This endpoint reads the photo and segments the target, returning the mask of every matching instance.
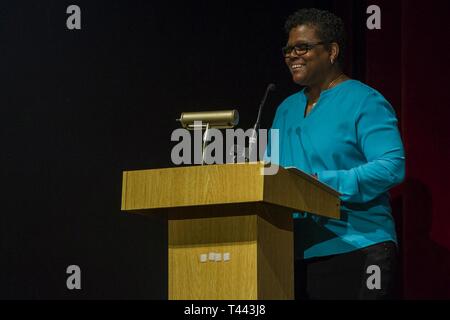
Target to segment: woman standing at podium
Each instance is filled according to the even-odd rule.
[[[387,191],[404,180],[404,150],[398,129],[396,116],[392,107],[378,91],[358,81],[350,79],[342,70],[345,47],[345,34],[342,20],[330,12],[313,9],[302,9],[290,16],[285,24],[288,40],[282,51],[284,59],[295,83],[304,89],[290,96],[278,107],[272,128],[280,129],[279,157],[281,166],[294,166],[313,175],[339,192],[342,203],[340,220],[325,218],[303,213],[294,215],[296,299],[385,299],[391,297],[396,262],[397,240]],[[270,145],[268,151],[270,157]]]

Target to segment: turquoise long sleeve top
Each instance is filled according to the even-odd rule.
[[[295,244],[296,258],[304,259],[348,252],[382,242],[391,240],[397,243],[394,221],[391,212],[388,190],[403,181],[405,173],[405,156],[394,109],[378,91],[356,80],[347,80],[332,88],[322,92],[316,105],[308,115],[304,117],[307,100],[305,89],[290,96],[278,107],[272,127],[279,130],[279,164],[285,167],[292,166],[311,174],[317,174],[318,179],[341,193],[341,220],[321,217],[307,213],[294,213]],[[271,157],[271,141],[268,142],[267,156]]]

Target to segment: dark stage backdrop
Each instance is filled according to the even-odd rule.
[[[382,29],[376,32],[366,32],[365,47],[365,78],[368,84],[380,90],[395,106],[400,122],[406,153],[406,181],[392,192],[394,211],[400,235],[400,244],[402,263],[402,278],[399,284],[401,295],[407,299],[450,299],[450,209],[448,203],[450,196],[450,173],[447,169],[450,159],[450,91],[447,87],[450,70],[450,62],[447,57],[448,46],[444,41],[450,36],[450,27],[446,21],[450,8],[450,2],[435,0],[426,2],[413,0],[391,1],[370,1],[382,7],[383,23]]]
[[[346,68],[350,75],[375,87],[393,103],[399,117],[407,153],[407,181],[392,192],[394,210],[401,242],[402,272],[398,286],[399,294],[407,298],[450,298],[450,211],[445,203],[449,198],[449,118],[448,61],[444,43],[449,34],[445,18],[450,9],[446,1],[345,1],[176,1],[58,1],[1,1],[0,6],[0,80],[1,162],[3,193],[0,220],[0,298],[51,299],[97,299],[120,298],[167,299],[167,225],[157,218],[128,215],[120,212],[121,174],[123,170],[170,167],[170,134],[178,126],[175,120],[182,111],[238,108],[241,116],[240,127],[249,128],[255,120],[257,108],[267,83],[276,82],[278,90],[268,99],[261,127],[269,128],[277,106],[286,97],[299,89],[292,82],[280,56],[280,48],[287,41],[282,26],[287,16],[300,7],[316,7],[335,11],[346,20],[351,44]],[[382,30],[370,31],[365,28],[366,9],[369,4],[380,4],[382,11]],[[81,7],[82,30],[72,31],[66,29],[66,8],[72,3]],[[82,269],[82,290],[69,291],[66,287],[66,267],[75,264]]]

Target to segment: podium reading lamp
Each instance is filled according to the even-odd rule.
[[[326,217],[339,218],[339,194],[304,172],[287,170],[280,167],[276,175],[263,175],[264,162],[217,165],[193,166],[123,172],[122,211],[157,216],[168,220],[168,238],[152,240],[168,242],[168,299],[187,300],[213,300],[294,299],[293,212],[309,212]],[[184,128],[195,129],[195,121],[202,121],[204,128],[232,128],[239,118],[236,110],[215,112],[183,113],[179,120]]]
[[[181,114],[180,119],[177,119],[177,121],[181,122],[182,127],[189,130],[206,129],[203,136],[202,151],[202,166],[205,162],[204,160],[205,154],[206,144],[208,140],[208,132],[210,128],[223,129],[230,129],[237,125],[239,121],[239,114],[237,110],[226,110],[224,111],[194,112],[185,112]]]

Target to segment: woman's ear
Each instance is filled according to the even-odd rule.
[[[330,61],[332,65],[337,61],[339,54],[339,45],[336,43],[334,42],[330,44]]]

